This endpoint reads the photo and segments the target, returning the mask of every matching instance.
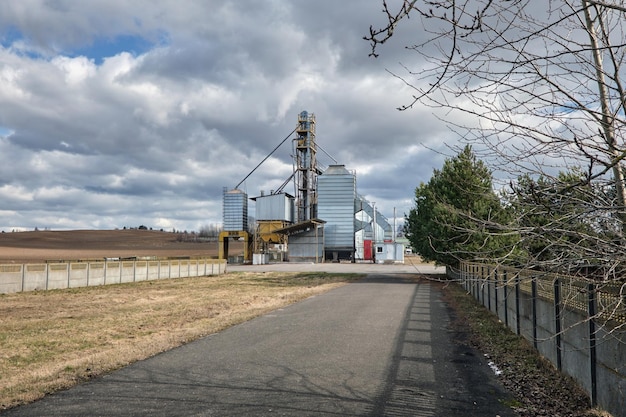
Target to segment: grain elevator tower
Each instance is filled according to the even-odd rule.
[[[316,156],[317,150],[315,139],[315,115],[306,111],[302,111],[298,116],[298,122],[296,127],[295,160],[296,170],[295,175],[295,179],[297,214],[297,222],[302,222],[317,218],[317,176],[322,173],[317,166],[317,160]]]

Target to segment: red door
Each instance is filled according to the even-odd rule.
[[[364,240],[364,260],[372,260],[372,240]]]

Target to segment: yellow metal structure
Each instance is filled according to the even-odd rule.
[[[288,238],[283,234],[276,233],[276,230],[282,229],[290,224],[290,222],[282,220],[259,220],[255,231],[254,244],[254,253],[263,253],[267,251],[269,244],[285,244]]]
[[[279,220],[275,221],[271,220],[266,220],[262,221],[257,221],[257,236],[265,242],[270,243],[285,243],[285,236],[282,234],[275,233],[275,231],[283,228],[288,226],[290,222]]]
[[[243,240],[244,244],[244,261],[246,262],[251,261],[251,252],[250,248],[251,244],[250,235],[247,231],[224,231],[219,234],[219,239],[218,246],[219,252],[218,259],[228,259],[228,247],[229,239]]]

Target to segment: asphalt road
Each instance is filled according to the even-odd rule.
[[[353,273],[376,274],[400,274],[404,273],[413,274],[445,274],[445,267],[437,267],[431,264],[413,264],[409,263],[399,264],[391,263],[387,264],[357,263],[299,263],[285,262],[260,265],[245,265],[231,264],[227,265],[227,272],[238,271],[251,271],[258,272],[262,271],[293,272],[322,272]]]
[[[507,397],[482,355],[455,341],[458,335],[449,329],[449,312],[440,298],[439,287],[426,281],[417,282],[399,274],[378,274],[257,318],[219,333],[137,363],[69,390],[48,396],[38,402],[6,411],[2,416],[382,416],[515,416],[513,412],[501,404]]]

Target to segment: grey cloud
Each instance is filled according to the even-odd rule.
[[[395,43],[378,59],[367,58],[368,44],[361,39],[372,23],[381,22],[380,3],[349,1],[212,1],[168,2],[107,0],[86,2],[25,0],[0,4],[0,25],[12,24],[34,48],[48,51],[45,58],[35,58],[6,45],[0,52],[0,127],[15,132],[0,140],[0,196],[6,196],[0,209],[0,230],[10,226],[45,227],[46,221],[60,228],[101,228],[143,224],[157,227],[197,230],[204,224],[221,222],[222,187],[234,187],[295,127],[297,114],[303,109],[317,114],[317,139],[321,147],[350,169],[373,166],[370,172],[357,172],[359,192],[376,200],[380,207],[390,208],[411,199],[416,185],[428,179],[440,160],[427,151],[407,153],[406,149],[422,145],[439,148],[446,129],[424,109],[402,113],[395,111],[412,93],[385,71],[403,55]],[[131,34],[155,40],[155,47],[139,55],[120,52],[100,64],[73,54],[74,48],[89,46],[94,40]],[[292,151],[289,140],[241,186],[252,196],[279,186],[290,174]],[[320,151],[319,160],[326,165],[333,162]],[[166,33],[167,43],[157,41]]]

